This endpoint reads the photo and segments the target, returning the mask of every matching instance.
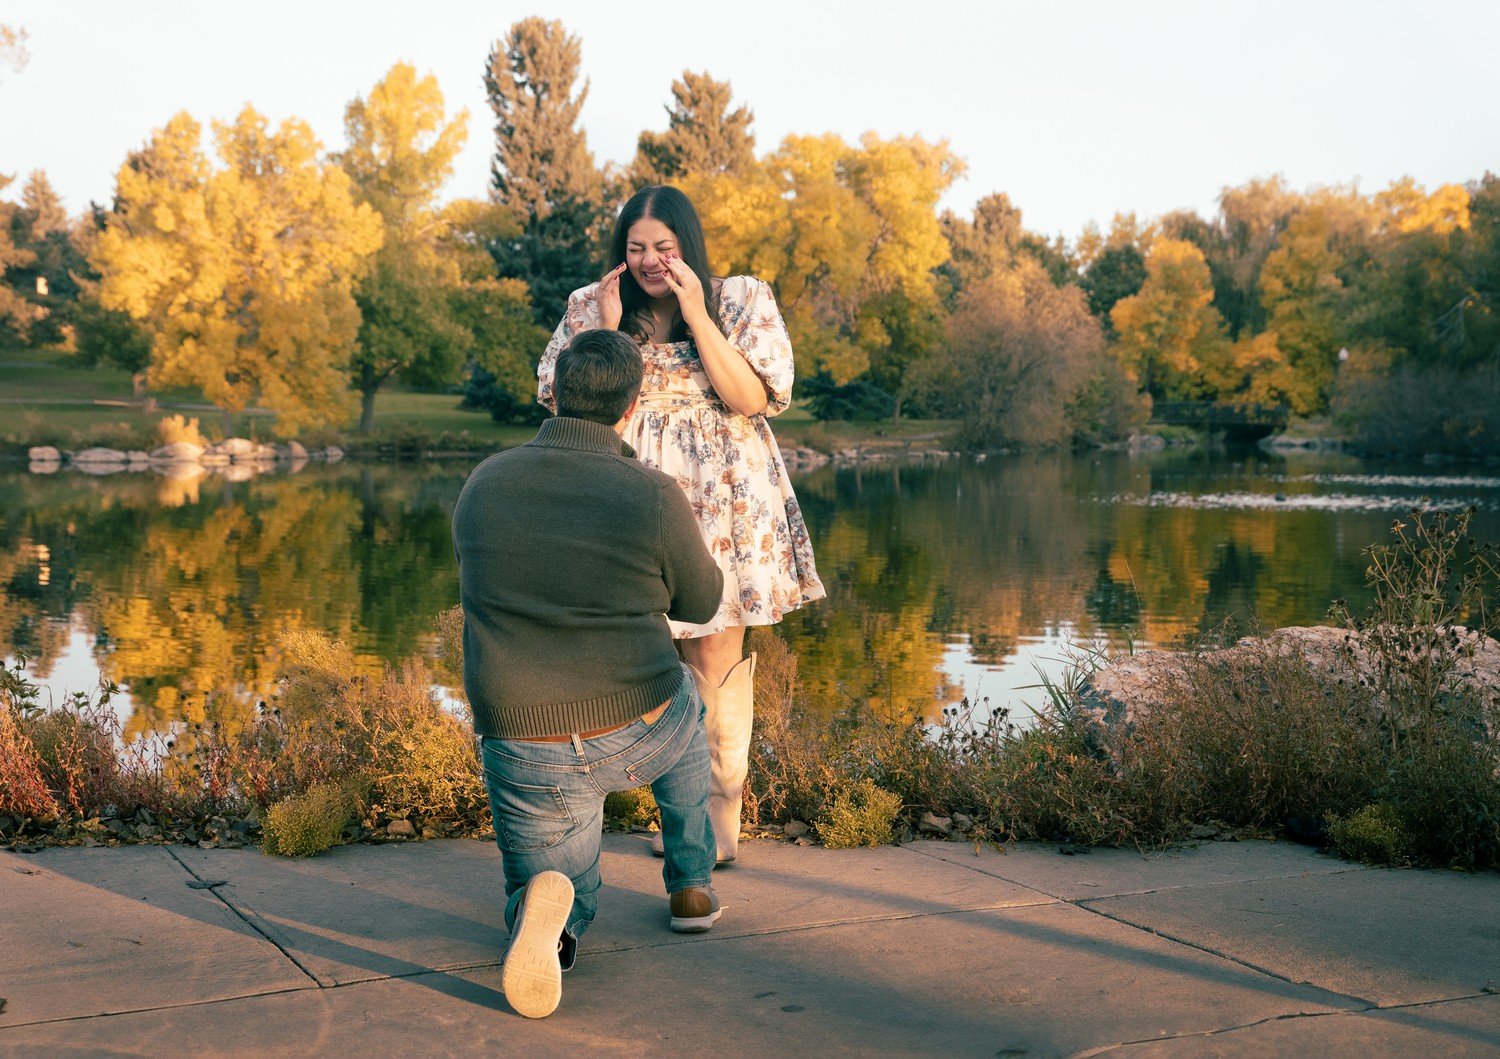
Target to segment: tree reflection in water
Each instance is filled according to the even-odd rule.
[[[1388,489],[1367,488],[1372,505],[1204,506],[1179,499],[1199,495],[1351,493],[1360,462],[1346,457],[1305,457],[1294,465],[1264,456],[1194,450],[1133,457],[1122,453],[996,457],[989,460],[821,469],[796,480],[829,598],[793,614],[779,627],[797,652],[810,707],[831,713],[853,702],[930,717],[963,694],[966,674],[1014,663],[1035,645],[1100,634],[1139,645],[1179,643],[1215,629],[1317,623],[1335,597],[1362,598],[1363,548],[1385,538],[1393,516]],[[278,633],[301,624],[347,640],[369,669],[431,646],[433,617],[456,602],[457,580],[449,533],[450,511],[472,462],[312,465],[302,472],[231,483],[222,477],[0,473],[0,651],[31,657],[35,675],[48,676],[80,630],[99,672],[129,691],[131,734],[201,719],[204,692],[228,686],[249,699],[269,690]],[[1500,490],[1460,484],[1449,492],[1480,497],[1479,536],[1500,537]]]

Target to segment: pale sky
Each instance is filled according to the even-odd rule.
[[[342,145],[342,108],[402,59],[438,77],[451,111],[468,108],[470,136],[445,197],[484,196],[494,142],[481,79],[488,50],[515,20],[534,14],[559,19],[582,40],[583,73],[591,83],[581,122],[597,162],[629,162],[640,130],[665,128],[671,81],[688,68],[731,82],[737,101],[751,106],[759,153],[793,133],[912,134],[947,140],[969,168],[943,202],[964,215],[987,192],[1006,191],[1034,230],[1074,238],[1090,218],[1106,227],[1117,210],[1153,216],[1178,207],[1211,214],[1221,187],[1280,172],[1297,188],[1355,180],[1370,192],[1407,173],[1428,186],[1466,181],[1500,167],[1500,78],[1493,75],[1500,7],[1494,0],[1361,0],[1152,0],[1148,2],[780,2],[443,2],[122,2],[101,0],[0,0],[0,22],[27,29],[31,62],[20,74],[0,70],[0,172],[19,175],[44,167],[71,212],[110,198],[117,166],[175,112],[185,109],[201,121],[231,118],[247,101],[274,119],[303,117],[330,150]]]

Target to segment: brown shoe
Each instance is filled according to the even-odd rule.
[[[688,887],[670,895],[670,926],[673,931],[681,933],[706,932],[721,915],[720,903],[711,888]]]

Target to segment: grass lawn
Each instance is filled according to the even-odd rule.
[[[0,450],[46,444],[73,451],[97,445],[126,449],[149,449],[156,446],[155,425],[163,415],[174,414],[198,418],[205,436],[218,437],[224,431],[222,414],[206,405],[201,393],[183,389],[152,391],[160,410],[150,415],[131,402],[130,374],[111,367],[91,368],[75,366],[59,355],[25,350],[0,351]],[[313,445],[337,443],[346,448],[396,452],[499,448],[522,443],[534,435],[534,427],[495,423],[487,413],[460,409],[457,394],[413,393],[390,387],[377,395],[374,431],[364,436],[351,429],[320,431],[302,440]],[[830,452],[846,448],[899,446],[910,441],[939,441],[957,426],[952,420],[915,420],[893,425],[888,422],[817,422],[801,400],[771,422],[778,440]],[[249,413],[235,416],[230,435],[271,438],[271,416]]]

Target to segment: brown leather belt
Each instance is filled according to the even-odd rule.
[[[581,740],[592,739],[615,732],[636,722],[632,720],[616,725],[584,732],[532,737],[516,741],[551,743],[564,743],[571,742],[575,734]],[[662,715],[670,704],[670,699],[637,719],[653,725]]]

